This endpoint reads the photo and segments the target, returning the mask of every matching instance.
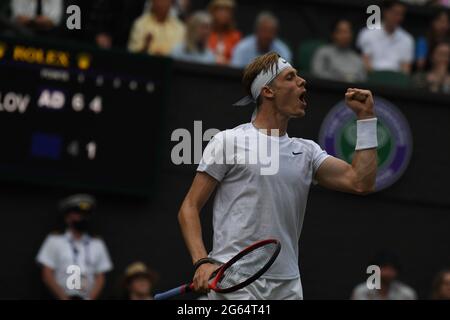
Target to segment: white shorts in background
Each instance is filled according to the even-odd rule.
[[[208,299],[211,300],[303,300],[303,294],[300,276],[299,278],[288,280],[281,280],[260,278],[242,289],[230,293],[222,294],[211,290],[208,294]]]

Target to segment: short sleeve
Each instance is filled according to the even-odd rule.
[[[143,49],[144,43],[144,42],[146,35],[143,27],[141,22],[143,18],[141,17],[134,21],[133,26],[132,26],[129,38],[128,45],[128,50],[131,52],[138,52]]]
[[[313,141],[310,141],[311,147],[312,157],[312,161],[313,175],[314,177],[316,173],[319,168],[325,159],[326,159],[331,156],[329,155],[328,155],[326,151],[321,148],[318,144]]]
[[[230,168],[229,160],[232,155],[226,154],[226,130],[215,135],[210,141],[204,151],[203,156],[201,160],[197,169],[198,172],[204,172],[206,173],[218,181],[221,182]]]
[[[56,240],[54,236],[49,235],[45,240],[40,249],[36,258],[36,261],[40,264],[46,266],[50,268],[55,269],[55,268],[57,264],[57,249],[55,240]]]
[[[102,273],[110,271],[113,268],[111,260],[105,244],[103,240],[98,240],[98,251],[97,260],[95,264],[95,273]]]
[[[405,40],[404,51],[403,62],[407,63],[411,63],[413,61],[414,57],[414,45],[415,45],[413,37],[408,34]]]
[[[370,54],[370,45],[368,37],[369,34],[367,30],[366,29],[362,29],[359,33],[357,37],[356,45],[359,50],[363,53],[366,54]]]

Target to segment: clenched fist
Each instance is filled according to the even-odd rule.
[[[367,90],[352,88],[348,88],[345,96],[345,100],[347,105],[356,115],[358,120],[364,119],[371,118],[375,117],[374,106],[374,102],[373,97],[371,91]]]

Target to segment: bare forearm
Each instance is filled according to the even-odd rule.
[[[61,287],[56,281],[53,274],[52,275],[50,271],[44,271],[43,276],[43,281],[55,297],[61,300],[65,300],[68,299],[68,298],[65,292]]]
[[[375,185],[376,176],[377,168],[377,152],[376,148],[371,148],[373,149],[368,149],[356,151],[355,152],[352,164],[353,169],[354,173],[354,182],[356,190],[361,193],[368,193],[374,191]]]
[[[363,55],[363,63],[367,71],[369,72],[373,71],[372,65],[369,57],[365,55]]]
[[[98,275],[96,275],[94,285],[90,293],[89,298],[92,300],[96,300],[99,296],[104,286],[105,281],[103,273]]]
[[[200,259],[207,256],[207,252],[203,243],[202,234],[201,223],[198,209],[191,207],[187,205],[183,205],[179,213],[178,218],[184,240],[189,251],[193,262],[194,263]]]
[[[409,63],[403,63],[401,66],[401,68],[402,72],[406,74],[410,74],[411,72],[411,64]]]

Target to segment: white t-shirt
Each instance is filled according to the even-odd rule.
[[[48,235],[40,249],[36,259],[39,264],[44,265],[54,270],[57,283],[63,288],[67,295],[77,295],[85,298],[88,296],[94,282],[94,275],[112,270],[112,264],[106,247],[103,240],[85,235],[79,240],[75,240],[69,231],[64,234],[52,234]],[[67,285],[67,279],[71,274],[66,273],[71,265],[79,266],[81,273],[81,289],[70,289]]]
[[[273,266],[262,276],[269,279],[293,279],[299,277],[298,260],[298,243],[301,231],[309,189],[316,171],[328,155],[314,141],[297,138],[291,138],[286,134],[280,137],[266,135],[258,131],[250,122],[229,130],[220,132],[210,141],[205,151],[201,162],[197,170],[208,174],[220,182],[214,199],[213,226],[214,233],[213,246],[209,256],[224,263],[246,247],[257,241],[272,238],[278,239],[281,243],[281,251]],[[258,155],[260,142],[269,142],[268,152],[260,151],[261,160],[253,164],[246,164],[241,161],[245,154]],[[219,154],[226,149],[222,163],[212,163],[211,159],[221,161]],[[266,163],[262,154],[269,155],[270,164]],[[230,143],[235,146],[229,153]],[[230,159],[238,160],[232,164]]]
[[[392,34],[387,33],[383,27],[380,29],[371,30],[367,28],[362,29],[359,34],[357,40],[357,47],[365,54],[369,56],[373,69],[377,71],[394,71],[401,72],[401,63],[411,63],[414,57],[414,40],[412,36],[400,27],[395,30]]]

